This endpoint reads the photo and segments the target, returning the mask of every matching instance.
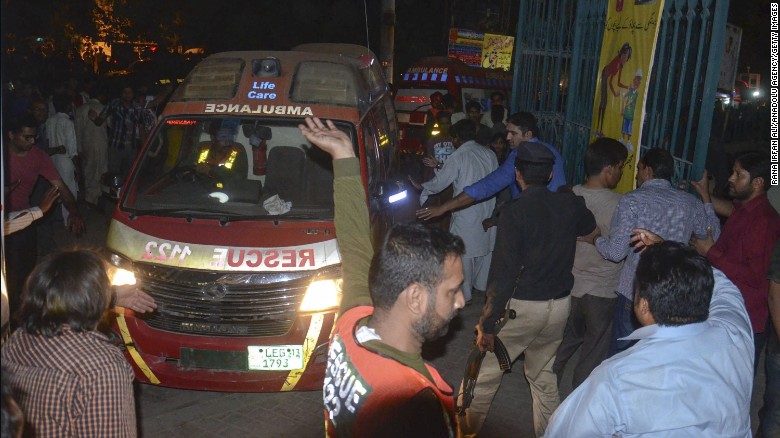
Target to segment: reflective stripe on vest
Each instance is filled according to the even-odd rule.
[[[233,166],[237,157],[239,151],[235,147],[231,147],[231,152],[227,159],[224,163],[219,163],[216,165],[225,167],[230,170]],[[198,159],[197,164],[208,163],[208,156],[211,149],[209,145],[200,152]]]

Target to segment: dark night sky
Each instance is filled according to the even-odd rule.
[[[159,20],[171,22],[178,13],[186,24],[181,36],[185,47],[205,46],[209,52],[250,49],[287,50],[297,44],[308,42],[341,42],[368,45],[379,55],[381,24],[381,0],[301,0],[177,0],[114,0],[138,22],[144,22],[151,31]],[[395,73],[399,74],[408,64],[421,57],[446,54],[448,30],[450,26],[449,5],[455,4],[459,10],[469,11],[487,7],[497,9],[500,0],[396,0]],[[744,72],[749,65],[752,71],[768,75],[768,22],[769,0],[731,0],[728,22],[743,28],[743,34],[739,71]],[[3,33],[15,30],[20,34],[25,33],[48,35],[46,30],[61,28],[57,21],[56,14],[76,16],[86,21],[92,0],[71,0],[61,5],[63,9],[54,12],[49,0],[1,0]],[[474,18],[477,13],[460,13],[462,19]],[[517,20],[516,13],[509,20],[513,29]]]
[[[743,32],[739,63],[739,73],[746,72],[749,65],[752,72],[762,74],[762,84],[768,83],[769,65],[769,16],[770,0],[731,0],[730,5],[728,22],[742,28]]]

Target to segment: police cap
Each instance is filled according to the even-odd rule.
[[[518,148],[517,161],[521,161],[540,164],[549,164],[555,162],[555,157],[551,151],[544,145],[538,142],[522,142]]]

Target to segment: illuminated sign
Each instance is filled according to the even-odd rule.
[[[446,74],[448,71],[448,67],[412,67],[407,70],[408,73],[427,73]]]
[[[252,86],[253,90],[248,93],[247,97],[251,99],[276,99],[277,97],[276,92],[262,91],[255,91],[258,90],[274,90],[277,84],[270,82],[264,81],[259,83],[255,81]]]
[[[205,104],[204,113],[233,113],[278,115],[314,116],[311,107],[276,105],[258,105],[254,106],[237,104]]]
[[[194,120],[167,120],[166,123],[168,125],[195,125],[197,122]]]
[[[397,96],[396,99],[397,102],[407,102],[424,104],[429,102],[429,98],[425,96]]]

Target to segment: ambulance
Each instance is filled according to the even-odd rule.
[[[427,111],[431,109],[430,95],[438,91],[443,95],[449,93],[455,97],[456,104],[462,112],[467,102],[474,101],[479,102],[485,115],[490,111],[490,95],[495,91],[503,92],[507,104],[511,90],[512,78],[511,73],[503,71],[470,66],[455,58],[439,56],[424,58],[411,65],[401,77],[395,97],[395,107],[397,112],[399,128],[399,150],[404,153],[422,153],[425,140],[432,134],[424,130],[434,124],[429,118],[432,114]]]
[[[122,191],[109,228],[107,250],[114,284],[135,284],[156,300],[156,312],[138,315],[129,309],[116,308],[114,326],[139,382],[180,388],[238,392],[270,392],[321,389],[328,343],[341,297],[341,260],[335,235],[332,161],[328,155],[307,142],[298,127],[307,116],[331,120],[351,138],[360,161],[375,240],[393,223],[394,201],[404,198],[402,187],[394,178],[397,130],[396,117],[387,86],[374,54],[361,46],[314,44],[286,52],[266,51],[229,52],[212,55],[197,65],[175,92],[145,144]]]

